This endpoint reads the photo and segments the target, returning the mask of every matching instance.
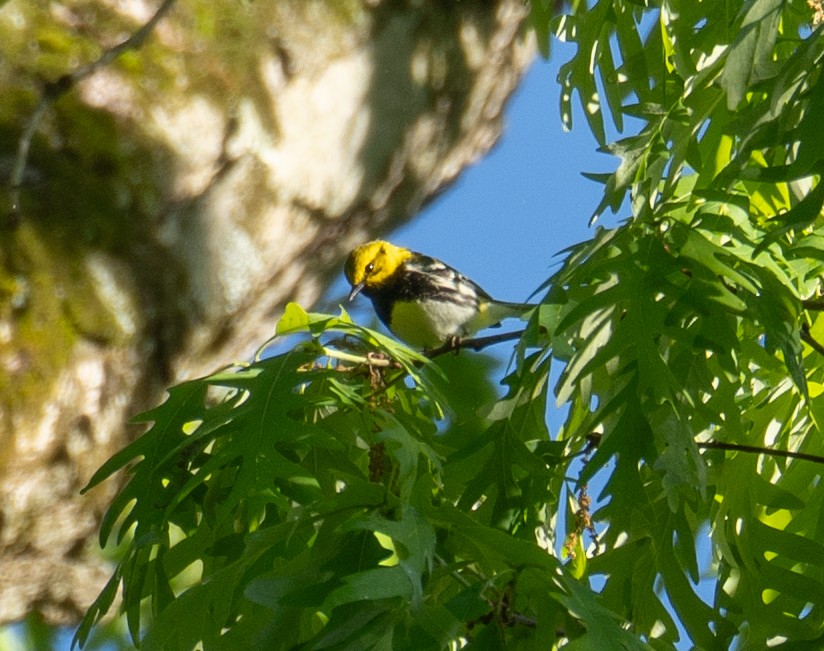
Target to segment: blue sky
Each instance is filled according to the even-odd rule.
[[[601,196],[601,186],[583,177],[581,171],[610,171],[614,166],[614,158],[596,151],[597,144],[583,119],[577,119],[574,131],[564,133],[559,116],[559,87],[556,80],[559,56],[551,62],[537,61],[529,70],[506,110],[503,138],[490,153],[466,171],[453,187],[439,197],[412,222],[395,233],[392,240],[444,260],[473,278],[495,297],[508,300],[523,300],[548,277],[558,259],[555,254],[569,245],[590,237],[593,231],[586,225]],[[606,214],[604,224],[614,223],[614,217]]]

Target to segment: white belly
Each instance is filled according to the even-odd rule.
[[[423,305],[412,302],[399,302],[393,308],[391,329],[395,335],[413,347],[422,348],[431,350],[444,344],[450,337],[465,337],[471,335],[472,331],[466,328],[477,311],[471,306],[439,301],[428,301]]]

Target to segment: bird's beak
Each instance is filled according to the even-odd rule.
[[[351,291],[349,295],[349,301],[352,301],[361,291],[364,287],[365,283],[361,282],[354,285],[353,286]]]

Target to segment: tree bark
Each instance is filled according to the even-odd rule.
[[[51,623],[73,623],[97,594],[110,570],[95,545],[99,518],[114,489],[112,484],[78,496],[93,471],[138,431],[125,426],[129,417],[161,400],[165,386],[247,357],[270,335],[282,306],[290,299],[309,307],[340,269],[344,255],[354,244],[383,233],[409,218],[497,141],[504,107],[533,53],[523,0],[440,2],[283,0],[250,2],[177,0],[139,46],[73,80],[69,75],[145,25],[160,3],[83,0],[68,4],[38,0],[11,0],[0,11],[0,169],[12,176],[27,119],[44,96],[47,100],[22,170],[18,209],[4,220],[0,243],[0,623],[19,619],[35,608]]]

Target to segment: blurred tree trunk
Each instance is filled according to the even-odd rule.
[[[67,88],[54,81],[96,58],[145,24],[160,5],[146,0],[13,0],[0,5],[0,172],[11,175],[24,126],[45,92],[54,94],[34,135],[23,175],[18,215],[0,214],[0,528],[0,622],[12,621],[37,608],[50,623],[71,623],[98,592],[107,574],[95,549],[99,514],[110,495],[100,488],[81,498],[78,493],[94,469],[126,441],[128,417],[161,399],[164,386],[246,357],[271,334],[280,309],[288,299],[310,306],[340,269],[342,257],[351,246],[400,224],[494,144],[500,133],[502,109],[533,53],[523,23],[527,10],[523,0],[440,2],[328,0],[177,0],[144,43]]]

